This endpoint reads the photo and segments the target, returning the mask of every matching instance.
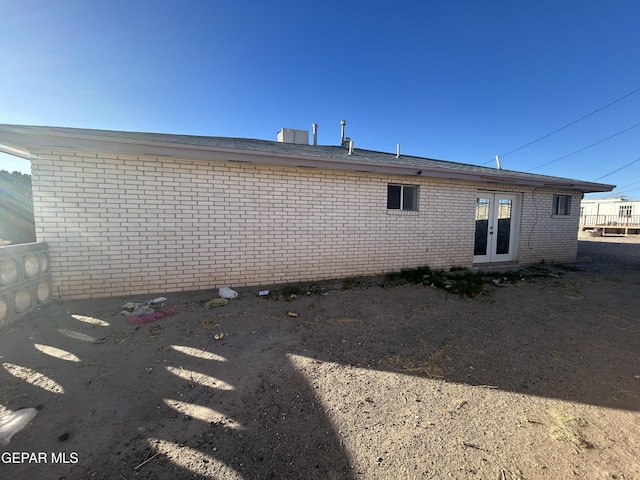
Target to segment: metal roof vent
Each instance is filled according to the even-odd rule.
[[[304,144],[309,145],[309,132],[306,130],[302,130],[283,128],[278,132],[277,141],[280,142],[285,143]]]
[[[341,146],[344,147],[349,147],[351,140],[350,138],[345,136],[345,132],[346,122],[345,120],[341,120],[340,124],[341,126]]]

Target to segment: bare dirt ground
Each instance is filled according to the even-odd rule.
[[[546,276],[524,275],[508,281],[490,275],[483,294],[472,299],[427,285],[379,286],[362,279],[275,291],[267,298],[257,296],[258,288],[237,289],[241,295],[224,306],[208,310],[203,307],[218,291],[165,295],[177,313],[148,324],[133,327],[119,311],[123,303],[154,298],[150,296],[55,303],[0,331],[0,410],[38,407],[38,415],[1,450],[0,479],[399,479],[640,479],[640,244],[632,240],[588,238],[580,242],[579,255],[585,260],[569,267],[543,269]],[[13,452],[34,454],[26,462],[15,463]]]

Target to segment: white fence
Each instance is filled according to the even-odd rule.
[[[620,215],[584,215],[580,217],[580,224],[587,226],[620,226],[624,227],[629,226],[640,226],[640,215],[618,216]]]

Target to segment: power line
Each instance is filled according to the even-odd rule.
[[[632,189],[625,190],[625,194],[629,194],[630,192],[634,192],[640,190],[640,187],[636,187]]]
[[[638,195],[633,192],[640,191],[640,187],[638,187],[633,189],[629,190],[622,191],[620,192],[616,190],[612,191],[612,195],[621,197],[628,200],[630,196],[631,197],[634,197]]]
[[[624,185],[626,186],[617,187],[615,190],[625,189],[626,188],[637,184],[640,183],[640,181],[637,181],[630,184]]]
[[[573,155],[581,152],[587,149],[602,143],[613,138],[634,128],[640,126],[640,122],[634,125],[612,135],[592,144],[582,148],[569,154],[563,156],[556,159],[537,166],[527,171],[533,171],[550,164],[566,158]]]
[[[585,193],[585,198],[596,198],[594,197],[603,198],[625,198],[629,196],[629,192],[634,192],[632,191],[640,190],[640,186],[632,189],[621,192],[617,188],[609,192]]]
[[[555,130],[521,146],[515,149],[498,156],[504,157],[540,141],[573,125],[607,108],[632,95],[640,91],[640,87],[597,109]],[[483,164],[484,165],[491,163],[493,161],[490,161]]]
[[[611,172],[607,174],[597,178],[593,180],[595,182],[607,177],[624,169],[640,161],[640,158],[637,159]]]
[[[633,192],[637,190],[640,190],[640,181],[637,181],[630,184],[624,185],[626,186],[617,187],[610,193],[614,194],[625,195],[629,193],[629,192]]]

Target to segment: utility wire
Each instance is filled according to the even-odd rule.
[[[607,174],[597,178],[593,180],[595,182],[607,177],[624,169],[640,161],[640,158],[637,159],[611,172]]]
[[[640,181],[637,181],[630,184],[625,185],[625,186],[618,187],[614,190],[619,190],[624,189],[626,188],[637,184],[640,183]]]
[[[611,195],[615,197],[617,196],[627,200],[631,197],[633,197],[637,195],[633,192],[640,191],[640,187],[636,187],[628,190],[619,191],[614,189],[611,193]]]
[[[640,183],[640,181],[637,181],[630,184],[624,185],[626,186],[617,187],[610,193],[615,194],[620,194],[620,195],[624,194],[638,190],[640,190],[640,186],[634,186]]]
[[[640,91],[640,87],[599,108],[557,129],[532,141],[525,144],[515,149],[498,156],[500,157],[504,157],[522,149],[540,141],[571,126],[599,112]],[[493,162],[493,160],[484,163],[481,165],[487,165]]]
[[[631,193],[634,191],[630,191],[623,193],[619,193],[614,191],[604,195],[592,196],[588,196],[588,198],[585,194],[585,199],[594,200],[606,199],[610,198],[612,199],[619,198],[623,201],[638,201],[631,199],[637,194]]]
[[[640,190],[640,187],[636,187],[634,188],[625,190],[624,194],[629,194],[630,192],[634,192]]]
[[[528,170],[530,172],[536,170],[545,166],[566,158],[573,155],[581,152],[587,149],[602,143],[613,138],[634,128],[640,126],[640,122],[634,125],[601,140],[578,150],[553,160],[537,166]]]
[[[522,149],[540,141],[571,126],[599,112],[640,91],[640,87],[633,91],[624,95],[621,97],[575,120],[547,134],[540,137],[517,148],[499,156],[504,157]]]

